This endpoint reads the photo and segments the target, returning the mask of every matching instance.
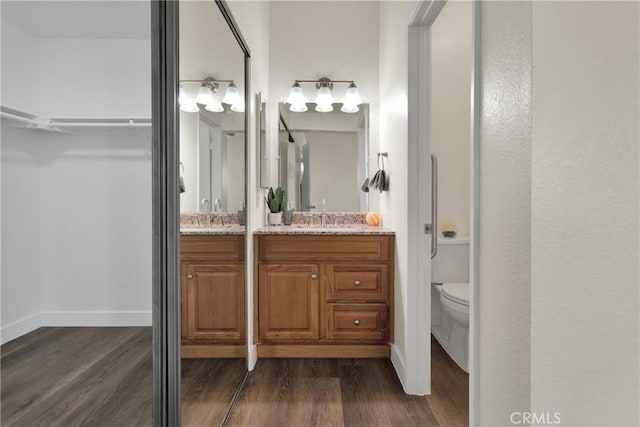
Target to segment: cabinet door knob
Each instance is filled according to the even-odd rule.
[[[361,285],[361,281],[357,280],[354,282],[355,287],[356,286],[360,286]]]
[[[312,280],[316,280],[318,277],[319,276],[315,273],[314,272],[311,276]]]
[[[357,319],[353,321],[354,325],[359,326],[360,324],[360,320]]]
[[[193,279],[193,275],[192,274],[188,274],[187,277],[187,279]]]

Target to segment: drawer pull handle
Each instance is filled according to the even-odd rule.
[[[360,280],[356,280],[354,283],[355,286],[359,286],[361,285],[361,281]]]
[[[193,275],[192,274],[188,274],[187,277],[187,279],[193,279]]]
[[[353,321],[354,325],[359,326],[360,324],[360,320],[357,319]]]
[[[316,273],[314,273],[311,275],[311,279],[313,280],[317,280],[318,276]]]

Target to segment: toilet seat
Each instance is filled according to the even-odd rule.
[[[470,290],[469,283],[444,283],[442,286],[441,295],[445,298],[452,301],[462,305],[469,306]]]

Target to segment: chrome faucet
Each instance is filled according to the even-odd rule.
[[[201,211],[208,212],[206,213],[210,212],[210,202],[207,198],[203,198],[200,203],[200,207]],[[203,207],[206,203],[206,210],[203,209]]]
[[[326,200],[324,199],[322,199],[322,207],[321,222],[321,226],[324,227],[327,225],[326,222]]]
[[[221,211],[221,199],[217,198],[214,202],[214,212],[218,212]]]

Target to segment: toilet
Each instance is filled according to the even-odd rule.
[[[431,332],[454,362],[467,373],[468,371],[469,325],[469,303],[470,297],[469,274],[469,244],[468,239],[458,238],[439,241],[439,248],[437,256],[432,260],[432,292],[431,315],[432,321]]]

